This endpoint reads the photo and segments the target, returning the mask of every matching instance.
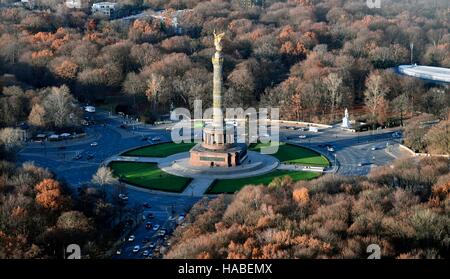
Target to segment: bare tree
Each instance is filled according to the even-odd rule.
[[[37,103],[35,104],[34,104],[30,113],[28,117],[28,120],[29,124],[39,127],[43,127],[46,125],[45,118],[45,110],[43,106]]]
[[[331,73],[324,79],[324,83],[329,93],[328,97],[331,109],[331,114],[334,120],[335,115],[335,111],[336,107],[342,104],[343,98],[343,79],[336,73]]]
[[[122,86],[125,93],[133,97],[133,103],[135,106],[136,102],[136,95],[140,95],[144,96],[146,89],[146,81],[139,75],[133,72],[132,72],[127,75],[127,76]]]
[[[44,103],[44,107],[47,113],[48,119],[46,119],[56,127],[72,126],[78,124],[78,112],[77,114],[78,107],[76,101],[70,93],[69,88],[65,85],[59,87],[53,87],[50,94],[45,98]]]
[[[12,149],[17,146],[18,146],[21,140],[21,131],[22,130],[8,127],[7,128],[1,129],[0,132],[0,143],[4,144],[7,149]]]
[[[403,127],[403,122],[405,114],[406,114],[410,111],[412,104],[411,100],[405,95],[407,94],[401,94],[393,100],[393,107],[396,112],[400,114],[401,127],[402,125]]]
[[[104,186],[107,185],[115,184],[119,181],[118,180],[113,174],[112,170],[108,167],[105,166],[101,166],[93,176],[92,178],[92,182],[97,184],[101,186],[103,192]]]
[[[369,110],[371,117],[372,121],[376,121],[377,117],[378,110],[382,107],[383,102],[386,95],[390,90],[388,86],[384,84],[381,76],[378,72],[374,72],[369,75],[366,81],[366,89],[364,93],[365,97],[365,101],[366,105]]]

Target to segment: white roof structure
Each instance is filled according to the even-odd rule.
[[[98,3],[93,3],[93,5],[98,6],[102,5],[109,6],[114,6],[118,3],[110,2],[96,2]]]
[[[446,68],[438,67],[427,66],[413,65],[402,65],[397,68],[399,72],[405,75],[411,76],[433,81],[440,82],[450,83],[450,69]]]

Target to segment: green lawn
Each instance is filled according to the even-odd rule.
[[[162,143],[160,144],[152,145],[139,148],[131,150],[120,155],[129,156],[150,157],[166,157],[177,153],[186,152],[190,150],[197,143],[182,143],[178,144],[174,143]]]
[[[304,180],[310,180],[318,177],[322,174],[318,173],[298,171],[275,170],[275,171],[269,173],[264,175],[253,177],[244,178],[238,179],[216,180],[210,187],[207,192],[208,194],[231,193],[238,191],[244,187],[244,186],[249,184],[256,185],[260,184],[267,185],[274,179],[277,177],[280,177],[288,175],[295,181]]]
[[[109,166],[117,177],[121,178],[125,182],[132,185],[150,189],[171,192],[175,192],[179,193],[183,191],[188,184],[190,183],[191,179],[172,175],[165,172],[158,168],[157,164],[153,163],[129,162],[120,162],[116,161],[109,164]]]
[[[278,152],[271,155],[277,158],[280,162],[288,164],[298,164],[314,166],[320,166],[325,167],[329,165],[329,161],[322,155],[312,150],[298,146],[293,145],[284,143],[279,143],[279,147]],[[249,150],[258,151],[265,146],[269,146],[266,144],[259,143],[251,146]]]

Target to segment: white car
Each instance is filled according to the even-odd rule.
[[[375,147],[371,147],[372,152],[373,151],[377,150],[377,147],[373,146]]]
[[[160,137],[154,137],[150,140],[155,141],[160,141],[161,140]]]
[[[306,137],[306,135],[300,135],[299,138],[301,139],[305,139]]]
[[[327,149],[329,152],[334,152],[335,150],[332,146],[328,146]]]
[[[157,224],[155,225],[154,225],[152,229],[154,230],[152,231],[158,231],[160,227],[161,226]]]
[[[95,107],[91,106],[86,106],[85,109],[86,112],[95,113],[96,111]]]
[[[142,256],[146,257],[149,256],[149,251],[148,250],[144,250],[142,254]]]
[[[123,194],[120,194],[118,195],[119,199],[120,199],[124,201],[127,201],[128,200],[128,196],[127,196]]]
[[[129,242],[131,242],[135,240],[135,236],[134,235],[130,235],[128,239]]]
[[[133,252],[134,253],[135,253],[139,252],[140,248],[140,247],[141,246],[137,245],[135,247],[134,245]]]
[[[92,142],[90,145],[93,147],[98,146],[98,143],[96,142]]]

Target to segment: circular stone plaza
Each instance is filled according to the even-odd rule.
[[[195,196],[200,196],[206,194],[233,193],[239,190],[244,186],[250,184],[268,184],[280,177],[288,176],[295,181],[312,179],[319,176],[330,164],[327,158],[315,151],[302,147],[277,141],[273,141],[267,144],[257,143],[250,144],[249,138],[257,135],[249,135],[244,142],[237,142],[236,126],[225,123],[223,114],[222,99],[222,89],[223,85],[222,72],[223,61],[221,40],[224,34],[214,34],[215,53],[212,58],[213,70],[213,101],[212,122],[202,127],[202,141],[196,144],[191,143],[177,144],[170,142],[147,146],[128,151],[109,159],[107,163],[122,182],[132,185],[149,189]],[[271,155],[264,154],[269,146],[276,146],[278,151]]]
[[[168,192],[192,196],[201,196],[205,194],[233,193],[240,190],[244,186],[250,184],[260,184],[267,185],[277,178],[288,176],[295,181],[313,179],[320,176],[324,171],[331,168],[330,161],[323,155],[313,150],[292,144],[284,143],[278,143],[278,150],[275,154],[269,155],[261,154],[261,148],[266,147],[261,143],[249,145],[246,158],[238,165],[229,167],[211,166],[193,166],[190,162],[190,152],[196,144],[190,143],[177,144],[172,142],[165,142],[133,149],[124,152],[119,155],[111,157],[105,162],[122,182],[148,190]]]

